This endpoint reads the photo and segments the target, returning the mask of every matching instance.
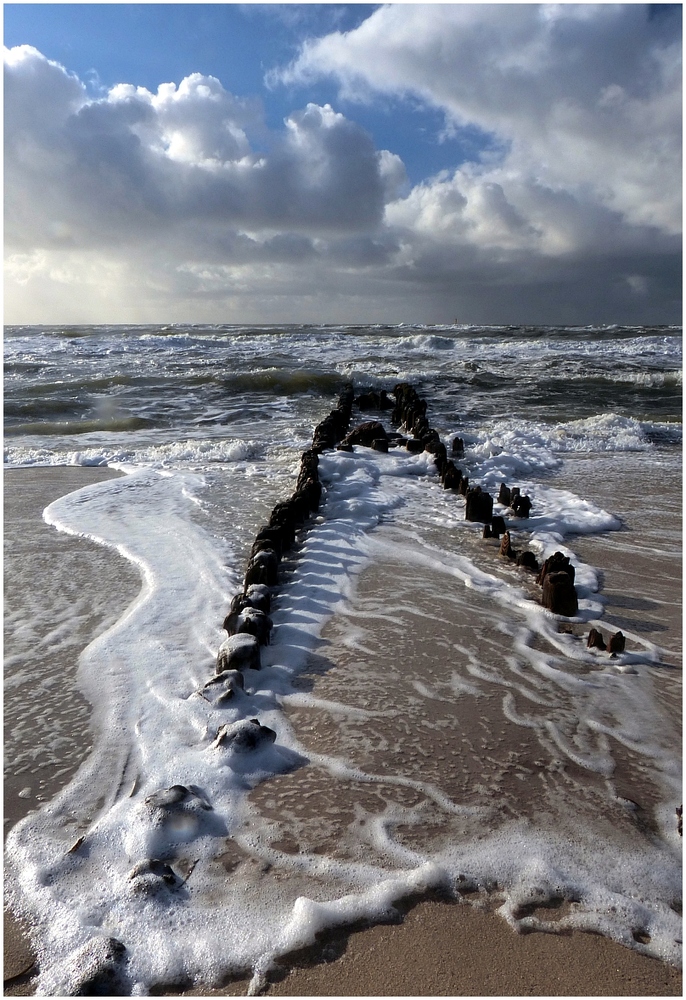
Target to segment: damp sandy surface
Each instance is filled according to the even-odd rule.
[[[682,996],[682,976],[677,970],[628,950],[595,934],[514,934],[488,905],[452,904],[441,901],[422,901],[402,916],[402,922],[341,934],[317,948],[295,957],[287,967],[276,969],[266,995],[306,996]]]
[[[432,577],[415,567],[405,575],[397,564],[387,563],[364,570],[347,613],[337,615],[324,630],[321,650],[295,684],[308,696],[300,707],[295,696],[287,715],[310,755],[310,765],[260,784],[250,797],[272,824],[275,847],[287,853],[320,853],[346,860],[370,859],[401,864],[394,847],[421,852],[429,844],[433,852],[460,840],[471,840],[514,819],[573,834],[582,810],[599,837],[617,836],[620,827],[627,844],[640,837],[633,814],[609,791],[607,774],[576,762],[551,737],[551,719],[570,744],[581,743],[579,719],[555,678],[547,682],[526,668],[507,670],[512,654],[511,640],[490,620],[487,600],[462,587],[442,590]],[[636,776],[626,797],[636,802],[654,801],[660,791]],[[342,757],[359,779],[343,780],[327,766],[333,757]],[[586,749],[591,766],[596,748],[591,737]],[[579,667],[576,676],[592,675],[592,668]],[[622,759],[621,746],[613,753]]]
[[[77,687],[78,656],[88,643],[117,620],[141,587],[138,571],[117,554],[90,541],[60,534],[41,520],[44,508],[58,497],[89,484],[120,475],[110,468],[59,467],[4,470],[4,832],[31,810],[57,793],[70,779],[91,750],[90,706]],[[6,910],[4,917],[4,977],[14,982],[17,991],[30,990],[22,980],[33,964],[33,954],[25,932]]]
[[[7,469],[4,474],[4,575],[5,597],[4,624],[4,814],[5,830],[33,808],[50,798],[67,783],[90,750],[89,720],[90,706],[78,689],[77,676],[79,653],[99,634],[116,622],[141,588],[138,570],[114,552],[85,539],[64,535],[42,521],[42,511],[54,499],[83,486],[119,475],[112,469],[76,468]]]
[[[558,648],[527,629],[526,616],[512,611],[505,618],[487,597],[429,569],[388,557],[403,547],[396,528],[380,526],[376,534],[384,557],[362,572],[353,595],[324,628],[318,650],[296,682],[303,695],[286,699],[288,717],[310,755],[310,765],[259,785],[250,798],[272,825],[274,848],[287,854],[318,852],[347,862],[364,856],[387,864],[397,848],[421,852],[429,843],[432,852],[516,820],[574,836],[580,823],[603,842],[637,849],[657,824],[654,810],[664,793],[662,771],[625,738],[628,720],[617,703],[626,696],[625,713],[640,688],[661,707],[661,750],[678,752],[681,738],[681,550],[678,477],[655,476],[653,496],[645,485],[646,459],[618,455],[615,464],[603,456],[601,480],[592,460],[569,460],[554,485],[587,495],[622,518],[623,530],[568,540],[575,553],[600,571],[605,614],[598,623],[606,637],[622,628],[627,638],[627,650],[643,650],[642,642],[656,645],[659,663],[642,667],[640,680],[617,672],[612,656],[603,652],[562,669]],[[448,551],[457,544],[485,572],[516,580],[526,595],[537,591],[533,576],[502,561],[495,544],[473,534],[455,539],[438,526],[432,542]],[[571,644],[585,651],[588,623],[561,625]],[[340,756],[359,779],[332,774],[328,763]],[[526,522],[512,538],[523,548]]]
[[[681,465],[658,454],[654,456],[627,455],[603,456],[601,476],[597,457],[576,457],[567,460],[559,480],[562,486],[583,491],[597,503],[609,507],[622,519],[621,531],[575,539],[573,545],[579,556],[599,569],[605,610],[600,626],[606,638],[619,628],[626,635],[628,646],[645,638],[659,647],[661,667],[652,672],[655,697],[673,724],[674,749],[680,754],[682,745],[683,687],[683,539],[682,522],[683,514]],[[652,803],[650,783],[641,783],[642,761],[624,747],[618,758],[615,783],[619,793],[640,803],[640,812],[644,816]]]
[[[396,921],[371,927],[359,926],[323,935],[320,943],[280,962],[270,975],[264,994],[270,996],[682,996],[682,976],[679,971],[622,947],[595,934],[513,934],[485,900],[456,905],[443,900],[430,899],[399,906]],[[244,978],[217,990],[192,990],[183,995],[196,996],[245,995],[250,980]]]
[[[275,848],[287,854],[317,852],[346,861],[357,858],[363,842],[366,856],[388,863],[388,842],[417,852],[471,838],[515,819],[574,836],[580,826],[600,845],[615,845],[630,853],[655,835],[663,785],[660,772],[636,747],[609,736],[605,749],[614,761],[610,777],[561,752],[545,722],[554,719],[573,747],[580,745],[579,704],[573,708],[552,682],[504,669],[512,654],[511,639],[485,599],[396,559],[365,569],[345,612],[337,614],[324,629],[319,652],[299,679],[304,702],[289,709],[290,720],[312,753],[313,765],[258,786],[251,797],[273,824]],[[495,886],[474,911],[467,891],[462,907],[422,903],[404,921],[402,929],[379,926],[341,939],[330,933],[303,961],[287,957],[269,991],[285,995],[670,995],[682,992],[679,972],[599,937],[574,933],[515,936],[494,911],[501,900]],[[602,458],[602,477],[596,480],[597,462],[572,458],[553,484],[587,496],[622,518],[622,531],[567,540],[576,554],[599,570],[605,610],[598,624],[607,636],[622,628],[629,649],[655,643],[660,661],[642,672],[663,719],[663,750],[681,746],[681,585],[680,476],[657,469],[647,478],[645,457]],[[479,567],[507,578],[513,569],[500,563],[493,543],[462,538]],[[365,778],[344,783],[316,763],[317,755],[341,754]],[[550,899],[531,916],[548,930],[569,911],[570,901]],[[598,652],[596,664],[579,666],[576,677],[612,674],[612,657]],[[562,626],[584,648],[589,625]],[[530,645],[543,656],[553,653],[538,636]],[[535,585],[524,577],[522,586],[533,593]]]
[[[682,637],[682,615],[683,507],[681,463],[659,452],[653,455],[619,454],[611,456],[568,457],[560,474],[555,477],[555,484],[576,491],[619,516],[623,525],[619,531],[573,539],[573,548],[584,561],[592,563],[601,573],[601,593],[605,603],[604,624],[607,633],[616,628],[648,638],[662,648],[662,661],[681,670]]]
[[[269,830],[268,863],[263,850],[250,857],[229,847],[219,860],[219,877],[281,881],[283,897],[329,898],[331,885],[308,874],[294,877],[293,860],[302,855],[394,868],[430,849],[435,852],[515,821],[572,834],[582,818],[591,840],[637,850],[654,831],[656,807],[663,796],[658,775],[641,754],[612,739],[613,775],[584,765],[608,751],[604,742],[579,731],[577,711],[553,674],[547,677],[535,667],[560,652],[541,635],[528,633],[526,615],[495,613],[487,597],[402,558],[402,531],[397,524],[379,527],[379,559],[359,576],[356,588],[326,626],[294,693],[283,700],[287,718],[309,755],[309,765],[260,783],[249,798]],[[284,995],[578,995],[579,968],[585,964],[599,995],[670,995],[680,993],[680,976],[667,965],[589,935],[516,935],[494,909],[503,902],[496,885],[475,896],[465,884],[463,898],[478,904],[423,903],[410,911],[401,926],[381,926],[350,936],[329,932],[301,968],[303,955],[282,959],[266,990]],[[643,671],[652,690],[656,689],[674,740],[679,740],[680,671],[675,670],[680,642],[678,607],[679,559],[665,557],[665,542],[644,543],[643,522],[627,520],[621,546],[613,551],[614,535],[569,540],[573,550],[602,571],[602,587],[609,597],[603,622],[625,630],[630,648],[635,636],[660,644],[661,663]],[[482,569],[504,579],[516,578],[525,593],[536,593],[532,579],[499,560],[496,547],[473,534],[452,539],[439,524],[431,541],[450,550],[459,543]],[[550,898],[515,915],[548,924],[567,914],[575,901]],[[596,663],[579,663],[573,677],[601,676],[621,688],[609,658],[599,655]],[[616,491],[606,476],[593,498],[618,514]],[[679,530],[673,488],[669,508],[661,507],[667,533]],[[331,760],[345,761],[349,775],[331,774]],[[102,551],[89,543],[57,536],[60,543]],[[575,624],[570,631],[581,648],[586,628]],[[586,468],[585,492],[576,482],[575,491],[588,496],[594,485]],[[247,979],[220,992],[245,994]],[[123,565],[115,554],[104,552],[113,567]],[[576,762],[565,747],[583,751]],[[627,541],[638,551],[627,559]],[[651,582],[660,566],[660,586]]]

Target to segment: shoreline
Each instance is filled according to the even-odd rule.
[[[77,680],[78,658],[87,645],[120,617],[140,590],[140,574],[119,554],[86,538],[70,536],[43,522],[43,509],[58,498],[93,483],[120,477],[119,471],[107,468],[48,466],[4,470],[5,667],[5,724],[8,729],[13,715],[22,725],[37,696],[59,726],[59,735],[73,744],[68,754],[61,753],[57,776],[48,761],[32,763],[25,749],[28,733],[15,745],[12,734],[5,733],[5,753],[19,752],[23,768],[8,772],[6,755],[4,782],[4,828],[17,823],[33,807],[51,799],[69,780],[89,753],[90,705],[80,691]],[[90,597],[82,599],[71,619],[69,604],[90,583]],[[42,649],[49,653],[50,672],[60,678],[59,692],[46,674]],[[40,609],[40,619],[29,631],[27,617]],[[96,600],[95,587],[107,588],[107,600]],[[35,685],[35,676],[41,677],[42,686]]]
[[[402,923],[338,929],[322,934],[320,944],[280,959],[263,990],[268,995],[294,996],[565,995],[681,995],[681,973],[674,968],[594,934],[516,934],[496,912],[493,898],[462,904],[429,898],[397,905],[404,916]],[[5,937],[5,973],[18,968],[5,990],[6,995],[30,995],[36,977],[22,971],[30,957],[18,926],[12,919]],[[187,990],[186,996],[245,995],[250,979],[245,977],[219,990]],[[118,475],[112,469],[61,469],[76,475],[81,484]],[[10,475],[34,471],[38,480],[49,479],[41,470],[16,469]],[[93,546],[85,539],[69,539],[75,546]],[[51,495],[42,506],[57,498]]]
[[[123,474],[107,467],[35,466],[4,469],[5,633],[5,719],[4,834],[32,810],[50,799],[66,786],[90,751],[90,705],[80,693],[76,678],[78,658],[84,647],[123,613],[140,589],[139,574],[118,554],[83,538],[75,538],[56,531],[42,520],[42,512],[48,504],[68,493],[99,481],[116,478]],[[90,566],[99,582],[109,587],[107,607],[100,605],[74,629],[73,641],[51,650],[50,670],[60,676],[59,692],[43,686],[38,695],[49,710],[62,739],[71,742],[66,764],[56,769],[38,757],[30,768],[23,760],[20,773],[6,770],[13,745],[12,722],[23,721],[32,702],[33,679],[21,676],[40,669],[40,647],[66,607],[54,598],[70,570],[77,574],[87,572]],[[4,979],[7,995],[32,995],[34,955],[26,925],[4,906]],[[14,600],[13,589],[31,588],[31,600],[49,609],[41,631],[24,641],[21,599]],[[33,572],[26,560],[35,549],[40,550],[39,572]],[[17,741],[16,748],[23,759],[22,745]]]
[[[603,936],[579,932],[517,934],[496,911],[496,902],[487,898],[461,903],[433,898],[397,904],[403,922],[338,933],[322,944],[280,962],[264,994],[283,996],[365,996],[567,996],[682,995],[682,974],[664,963],[631,951]]]
[[[636,953],[611,940],[595,934],[579,932],[516,934],[496,911],[497,903],[487,896],[470,902],[458,902],[429,893],[421,897],[407,898],[396,903],[397,919],[370,925],[361,923],[320,933],[317,944],[282,957],[267,975],[260,995],[290,997],[319,996],[682,996],[682,972],[658,960]],[[184,990],[182,996],[245,996],[252,980],[246,976],[214,989],[206,987]]]

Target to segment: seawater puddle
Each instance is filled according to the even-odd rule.
[[[9,858],[23,895],[16,902],[39,924],[40,993],[70,993],[112,937],[127,949],[117,961],[126,990],[142,996],[156,985],[218,984],[231,974],[253,969],[255,990],[274,957],[311,943],[320,929],[364,917],[379,918],[403,895],[433,887],[499,890],[503,914],[515,927],[535,926],[547,903],[566,902],[557,927],[591,929],[670,962],[678,962],[679,917],[669,906],[680,892],[673,810],[680,786],[670,736],[650,690],[660,654],[648,640],[612,661],[587,650],[579,635],[602,611],[595,572],[564,546],[565,530],[609,531],[617,526],[612,516],[568,491],[534,485],[537,514],[527,526],[527,541],[541,559],[561,546],[575,561],[581,594],[577,633],[564,634],[535,601],[532,580],[500,562],[496,552],[463,517],[463,501],[439,489],[430,456],[357,451],[323,455],[319,473],[328,490],[322,512],[285,568],[273,605],[274,639],[263,651],[263,670],[247,672],[246,691],[218,709],[198,693],[212,674],[223,614],[239,584],[244,531],[190,514],[209,504],[206,483],[197,475],[146,470],[69,495],[46,510],[49,522],[115,547],[140,567],[144,583],[140,597],[120,621],[85,651],[80,680],[94,707],[99,744],[70,786],[44,810],[27,818],[8,837]],[[659,802],[650,838],[636,824],[634,808],[613,786],[613,775],[624,748],[637,755]],[[276,740],[247,755],[213,745],[219,726],[256,718],[276,732]],[[182,783],[192,792],[179,805],[159,791]],[[169,866],[166,880],[144,863],[151,858]]]

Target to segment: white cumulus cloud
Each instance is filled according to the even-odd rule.
[[[385,201],[401,166],[386,152],[377,152],[369,133],[331,108],[311,103],[288,117],[281,133],[266,137],[258,101],[241,101],[225,91],[217,79],[193,73],[179,84],[161,83],[156,93],[121,83],[110,90],[104,98],[90,99],[79,80],[32,48],[25,46],[8,52],[5,65],[6,131],[7,239],[20,245],[53,245],[58,241],[102,246],[203,218],[213,227],[278,228],[327,233],[365,231],[380,223]],[[266,149],[253,149],[248,133],[268,140]]]
[[[681,232],[681,60],[680,27],[664,16],[651,20],[645,5],[489,4],[393,5],[380,7],[356,29],[305,42],[296,61],[273,77],[293,84],[333,75],[347,98],[370,100],[376,94],[415,97],[443,111],[448,130],[471,125],[491,134],[503,150],[494,179],[491,162],[480,165],[484,185],[498,184],[511,205],[522,198],[518,190],[535,186],[571,193],[576,200],[614,211],[628,224],[655,226],[666,234]],[[493,202],[493,188],[479,193],[471,186],[485,213]]]
[[[411,186],[401,159],[394,150],[377,148],[370,133],[355,122],[354,105],[299,100],[277,131],[266,128],[261,100],[229,94],[217,78],[196,73],[150,90],[123,82],[96,98],[75,74],[27,45],[5,51],[5,305],[7,322],[332,321],[462,320],[472,322],[675,322],[680,317],[681,134],[680,30],[673,10],[651,16],[644,5],[393,5],[377,8],[357,29],[306,41],[294,63],[270,74],[271,86],[335,79],[342,101],[408,100],[442,111],[444,133],[459,136],[463,127],[489,138],[480,152]]]

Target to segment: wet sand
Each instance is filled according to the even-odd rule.
[[[307,744],[325,752],[345,741],[346,753],[358,767],[378,773],[391,754],[403,754],[402,771],[409,774],[415,757],[417,778],[435,778],[443,789],[463,802],[476,782],[488,782],[496,808],[540,815],[559,785],[577,782],[579,808],[601,829],[616,825],[628,839],[638,833],[621,810],[608,809],[605,785],[569,764],[546,776],[544,789],[517,779],[536,772],[542,749],[531,735],[503,718],[498,694],[481,693],[476,713],[456,715],[457,704],[444,705],[440,693],[441,661],[449,654],[457,666],[456,650],[475,649],[485,663],[502,654],[501,638],[489,627],[488,609],[474,592],[463,595],[432,590],[431,580],[415,569],[408,578],[398,566],[380,564],[362,573],[351,608],[325,626],[321,652],[298,682],[324,701],[380,710],[372,725],[299,706],[288,715]],[[564,995],[569,996],[682,995],[680,971],[598,935],[576,932],[517,934],[496,911],[501,899],[496,894],[466,898],[459,904],[431,899],[398,905],[402,922],[324,933],[314,948],[282,958],[269,977],[265,993],[286,996]],[[631,649],[641,637],[659,645],[665,669],[651,671],[655,685],[673,717],[675,741],[680,739],[681,673],[681,591],[680,482],[658,482],[652,496],[646,486],[644,456],[619,456],[613,464],[603,457],[603,479],[594,480],[594,462],[572,459],[553,486],[572,489],[621,516],[622,532],[571,540],[578,555],[600,569],[606,608],[603,622],[607,632],[624,628]],[[350,818],[365,796],[306,768],[259,786],[251,796],[273,823],[285,826],[280,850],[318,852],[346,858],[345,822],[327,827],[334,806]],[[636,827],[647,821],[659,792],[628,750],[614,745],[616,793],[636,803]],[[408,719],[393,698],[410,673],[411,680],[438,691],[433,702],[418,701]],[[506,575],[490,545],[476,541],[483,569]],[[307,800],[317,802],[316,821],[308,826],[306,803],[300,810],[300,824],[284,820],[285,804],[296,814]],[[433,758],[422,756],[421,727],[434,727]],[[233,996],[246,992],[248,979],[216,992]],[[537,915],[554,922],[555,903]],[[588,627],[576,624],[572,629],[583,643]],[[446,722],[459,718],[458,742]],[[410,609],[417,593],[424,598],[416,615]],[[388,580],[393,579],[393,606],[388,608]],[[378,785],[370,798],[393,793]],[[633,551],[624,553],[629,532]],[[385,663],[388,682],[380,681]]]
[[[109,468],[52,467],[5,470],[4,477],[4,710],[5,714],[4,831],[31,810],[50,798],[69,781],[90,750],[89,720],[91,707],[79,691],[76,678],[79,654],[92,640],[116,622],[141,589],[138,569],[106,547],[58,531],[43,521],[41,512],[55,499],[90,484],[120,475]],[[41,752],[36,752],[36,732],[42,732]]]
[[[568,996],[681,995],[681,974],[668,966],[630,951],[600,936],[577,933],[565,935],[536,934],[516,935],[485,902],[483,909],[471,904],[456,905],[438,901],[423,901],[409,911],[399,926],[378,926],[341,939],[337,948],[343,953],[333,961],[326,956],[337,953],[335,943],[319,951],[326,963],[314,966],[292,964],[285,978],[268,987],[267,993],[284,996],[364,996]]]
[[[430,899],[398,905],[399,922],[326,933],[318,945],[284,959],[271,974],[263,995],[272,996],[682,996],[682,973],[666,965],[631,951],[598,935],[579,933],[561,935],[539,934],[516,935],[483,899],[479,904],[457,904],[444,900]],[[247,977],[219,990],[201,989],[185,991],[188,996],[244,996],[251,981]]]
[[[459,904],[433,898],[399,906],[403,922],[326,933],[313,949],[283,958],[265,986],[266,994],[298,996],[563,995],[681,995],[681,974],[668,966],[595,935],[577,933],[517,935],[494,910],[498,900],[479,896]],[[678,577],[663,582],[669,599],[636,605],[644,592],[650,553],[643,553],[632,563],[616,570],[611,566],[612,543],[597,539],[584,539],[590,551],[582,557],[595,564],[603,543],[609,545],[604,585],[616,598],[614,612],[621,615],[622,601],[633,600],[632,619],[670,649],[680,649],[678,606]],[[108,474],[106,470],[16,470],[5,479],[5,509],[27,524],[56,496]],[[5,961],[6,995],[33,993],[33,976],[25,971],[33,959],[27,942],[12,922],[5,934]],[[507,733],[485,732],[493,715],[483,701],[483,720],[473,719],[474,732],[467,734],[475,751],[456,760],[453,781],[463,789],[471,778],[470,762],[479,760],[484,745],[492,752],[496,738],[507,739]],[[118,578],[123,609],[137,591],[137,574],[110,552],[107,559],[112,575]],[[325,640],[347,660],[346,677],[360,653],[336,642],[348,625],[334,619],[325,632]],[[423,649],[422,681],[431,683],[431,660],[441,653],[441,643],[449,642],[449,632],[441,637],[429,621],[421,631],[422,641],[433,631],[434,652]],[[315,669],[302,682],[315,684],[317,697],[335,697],[336,672]],[[509,770],[501,764],[490,774],[502,797],[522,789],[511,766]],[[307,711],[295,708],[291,721],[311,726],[312,738],[326,746],[326,722],[306,720]],[[360,587],[362,600],[376,601],[384,570],[369,573]],[[192,990],[189,995],[244,995],[250,981],[241,979],[221,990]],[[53,794],[74,770],[44,781],[44,795]],[[83,540],[65,538],[41,523],[39,527],[64,543],[96,550]],[[15,796],[6,820],[15,822],[27,802]],[[45,588],[53,591],[61,564],[58,554]],[[87,706],[81,724],[82,752],[86,754]],[[526,766],[527,748],[517,746],[517,766]],[[401,654],[406,662],[416,661],[416,652],[406,646]],[[375,638],[388,643],[398,629],[390,622],[388,635]],[[256,790],[256,796],[268,796],[270,781]],[[100,630],[103,619],[95,615],[89,627]],[[300,782],[302,773],[277,780]],[[325,831],[314,829],[311,836],[327,839]],[[24,499],[35,492],[33,509]],[[113,605],[108,608],[115,621],[119,613]],[[9,537],[11,522],[6,512],[6,533]],[[480,640],[484,642],[484,629],[478,626]],[[633,782],[634,797],[641,793]],[[466,624],[452,620],[453,627]]]
[[[62,534],[42,521],[42,512],[49,503],[72,491],[120,474],[109,468],[53,467],[4,470],[4,574],[5,596],[4,633],[4,834],[31,810],[50,800],[71,778],[90,751],[90,706],[77,687],[78,654],[98,635],[115,623],[140,590],[140,573],[115,553],[87,540]],[[4,976],[7,992],[33,992],[30,974],[34,959],[26,931],[4,910]]]

